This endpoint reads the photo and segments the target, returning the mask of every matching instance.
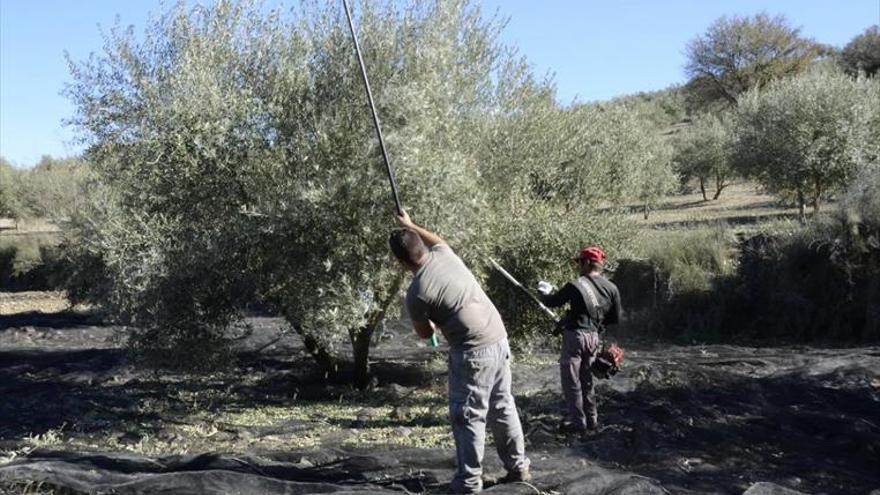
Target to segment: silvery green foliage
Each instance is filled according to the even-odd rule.
[[[22,216],[22,207],[20,203],[21,198],[17,192],[20,187],[21,173],[17,170],[4,158],[0,156],[0,217],[9,218],[18,218]]]
[[[684,121],[687,117],[687,110],[686,89],[677,84],[661,90],[635,93],[614,98],[611,102],[617,104],[624,104],[637,111],[642,119],[646,119],[662,132],[670,132],[669,128]]]
[[[820,67],[802,76],[776,81],[764,90],[753,90],[743,97],[736,112],[732,159],[736,167],[744,173],[754,177],[769,190],[789,197],[794,196],[802,206],[808,200],[818,209],[821,201],[848,184],[858,167],[869,166],[878,162],[878,110],[880,99],[880,82],[864,78],[855,80],[826,67]]]
[[[708,199],[706,192],[706,186],[710,181],[714,181],[716,200],[727,183],[732,173],[730,165],[730,142],[732,137],[729,124],[723,121],[715,114],[700,114],[693,119],[692,123],[686,130],[676,137],[675,162],[676,169],[683,178],[690,179],[696,178],[699,182],[704,199]]]
[[[376,325],[395,296],[403,275],[387,254],[387,232],[393,225],[393,209],[341,4],[303,3],[290,14],[275,12],[265,15],[258,3],[221,1],[213,7],[188,10],[184,3],[155,19],[142,38],[118,29],[109,33],[105,55],[72,65],[74,83],[67,89],[78,110],[73,122],[81,129],[96,171],[95,198],[99,198],[86,241],[101,258],[115,282],[107,300],[121,319],[137,327],[135,344],[171,352],[205,340],[223,346],[225,328],[237,318],[236,308],[257,297],[278,307],[315,348],[332,348],[341,337]],[[492,107],[491,74],[500,54],[493,44],[498,26],[481,21],[477,10],[464,3],[419,3],[400,12],[392,5],[361,4],[358,23],[372,84],[404,201],[417,219],[460,242],[470,242],[472,221],[482,204],[474,159],[460,143],[470,121]]]
[[[583,158],[571,172],[570,177],[581,185],[581,191],[604,191],[602,199],[612,205],[622,205],[637,204],[647,218],[650,211],[658,201],[671,191],[678,180],[672,168],[672,145],[663,134],[663,130],[651,122],[644,112],[647,108],[621,103],[599,106],[590,110],[592,124],[586,139]]]
[[[98,292],[112,312],[135,328],[133,346],[151,355],[208,362],[227,348],[227,327],[238,321],[242,306],[257,299],[276,308],[303,337],[309,350],[327,366],[341,341],[350,340],[363,359],[363,343],[398,301],[406,276],[391,258],[386,242],[394,211],[341,2],[304,2],[291,12],[266,13],[259,3],[220,1],[214,7],[188,9],[184,3],[154,19],[142,37],[118,28],[109,33],[104,55],[71,65],[74,79],[67,92],[78,108],[73,123],[82,131],[96,179],[91,187],[92,211],[76,222],[81,258],[91,254],[111,282]],[[470,2],[414,2],[410,4],[361,2],[356,10],[360,41],[404,205],[416,220],[443,235],[482,277],[488,255],[522,254],[521,264],[535,259],[556,265],[581,243],[607,241],[614,248],[628,232],[612,211],[597,215],[595,209],[635,190],[614,182],[651,158],[629,131],[637,128],[638,119],[621,111],[616,120],[602,121],[602,111],[558,109],[551,81],[535,81],[527,63],[497,41],[502,22],[484,18]],[[602,129],[619,121],[633,127],[616,131]],[[630,157],[627,147],[634,145],[639,154]]]
[[[618,214],[624,206],[652,197],[653,192],[666,190],[675,181],[663,171],[669,169],[668,152],[658,130],[644,120],[627,105],[587,105],[561,109],[552,102],[552,96],[534,86],[517,94],[518,101],[528,102],[528,108],[489,123],[489,144],[481,158],[482,180],[492,205],[493,249],[490,253],[521,282],[531,288],[540,279],[549,280],[560,286],[577,274],[569,258],[585,244],[601,244],[609,254],[612,268],[615,260],[627,255],[633,227]],[[552,328],[537,309],[499,275],[487,270],[489,294],[501,310],[509,331],[519,345],[535,345],[550,337]]]
[[[14,202],[20,205],[16,217],[46,218],[58,223],[66,222],[83,201],[81,186],[88,174],[88,165],[80,159],[75,157],[55,159],[45,154],[34,167],[17,171],[17,183],[11,193]]]

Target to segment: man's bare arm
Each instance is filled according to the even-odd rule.
[[[447,244],[446,241],[434,233],[412,222],[407,212],[403,210],[401,215],[396,216],[401,227],[408,228],[414,231],[418,234],[429,249],[436,245],[443,245]]]

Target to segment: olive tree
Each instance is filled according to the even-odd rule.
[[[640,108],[625,104],[599,105],[591,110],[590,127],[583,137],[586,145],[581,160],[576,162],[568,177],[581,185],[581,193],[588,191],[604,191],[604,201],[610,205],[621,206],[636,203],[646,219],[659,200],[666,196],[674,187],[677,181],[672,166],[672,148],[667,136],[644,115]],[[594,178],[585,182],[583,177]]]
[[[836,71],[822,69],[794,78],[777,81],[763,90],[752,90],[741,101],[735,116],[735,137],[732,143],[732,158],[734,166],[744,174],[754,177],[768,189],[787,197],[795,197],[803,221],[808,200],[817,212],[824,198],[845,186],[860,166],[878,163],[877,103],[880,99],[880,82],[864,79],[854,80]]]
[[[634,225],[623,218],[621,205],[629,202],[629,186],[615,182],[629,176],[629,167],[635,163],[627,149],[616,149],[618,141],[606,135],[625,132],[603,129],[604,125],[613,125],[596,106],[561,108],[555,104],[553,92],[546,84],[526,78],[516,91],[504,91],[501,98],[502,118],[485,119],[479,128],[487,143],[478,150],[481,189],[485,190],[491,236],[480,246],[472,246],[484,253],[469,253],[474,265],[486,278],[486,290],[502,314],[513,343],[520,347],[538,346],[552,338],[553,326],[535,306],[499,274],[482,261],[492,255],[522,283],[531,287],[540,279],[560,284],[577,272],[569,259],[584,244],[601,244],[610,255],[609,267],[629,253],[629,242],[634,233]]]
[[[87,166],[80,158],[72,157],[57,159],[45,154],[34,167],[19,172],[19,186],[16,194],[22,209],[26,216],[43,218],[47,218],[57,222],[67,221],[82,201],[81,187],[87,176],[88,170]]]
[[[852,39],[843,49],[840,54],[840,65],[848,74],[856,76],[862,73],[868,76],[875,76],[880,70],[880,26],[875,24],[866,29],[864,32]]]
[[[675,155],[676,168],[683,178],[691,179],[696,177],[704,201],[708,201],[707,184],[713,180],[715,190],[712,199],[717,200],[723,191],[729,184],[732,173],[730,165],[730,129],[722,120],[713,114],[703,114],[694,118],[690,126],[676,138]]]
[[[114,315],[131,326],[131,345],[141,353],[172,364],[199,365],[219,362],[229,348],[230,327],[246,330],[240,309],[255,299],[269,305],[286,318],[318,363],[330,373],[338,369],[342,342],[351,344],[359,383],[367,381],[371,336],[398,302],[407,277],[388,254],[387,234],[395,225],[389,192],[341,4],[305,2],[291,12],[264,13],[260,4],[230,1],[190,9],[183,3],[153,19],[143,36],[118,28],[110,32],[104,54],[71,64],[74,79],[67,91],[78,111],[72,121],[80,130],[94,174],[89,211],[72,224],[73,256],[102,271],[100,276],[77,279],[99,281],[101,291],[79,290],[86,297],[99,297]],[[527,63],[498,41],[501,21],[485,17],[469,2],[413,2],[412,4],[360,2],[357,19],[366,62],[404,205],[415,219],[445,236],[477,271],[485,276],[485,259],[524,231],[514,224],[545,172],[535,149],[549,150],[558,141],[553,160],[578,156],[568,148],[581,140],[574,134],[556,134],[540,126],[558,113],[551,82],[534,80]],[[557,203],[533,211],[547,221],[562,207]]]
[[[19,203],[20,197],[17,192],[20,173],[4,158],[0,156],[0,217],[17,219],[20,215],[20,207]]]
[[[687,61],[685,71],[690,80],[687,88],[692,100],[700,101],[699,107],[711,106],[715,102],[723,102],[730,106],[735,106],[740,95],[751,88],[761,87],[778,78],[798,74],[809,68],[811,64],[824,50],[811,40],[801,36],[799,28],[793,28],[785,17],[760,13],[753,16],[725,16],[718,19],[703,33],[690,41],[686,48]]]

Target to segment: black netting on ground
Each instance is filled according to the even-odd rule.
[[[351,400],[354,390],[343,382],[328,383],[318,376],[295,335],[281,334],[277,318],[250,319],[255,334],[245,340],[234,371],[216,378],[158,374],[132,364],[112,336],[114,329],[80,321],[0,320],[0,462],[0,493],[443,493],[455,470],[452,450],[383,446],[353,451],[353,432],[372,427],[391,428],[396,436],[446,426],[442,348],[427,348],[405,328],[388,328],[373,353],[376,382],[369,392]],[[865,494],[880,487],[880,347],[851,348],[634,345],[625,344],[628,358],[621,373],[598,386],[601,428],[587,439],[574,440],[556,432],[560,401],[558,369],[552,352],[514,362],[514,387],[533,464],[532,484],[491,487],[489,493],[662,493],[707,493],[763,495],[802,493]],[[356,412],[333,418],[320,413],[243,422],[213,417],[221,412],[287,408],[299,400],[319,405],[353,403]],[[318,423],[329,428],[313,450],[299,451],[292,445]],[[140,457],[118,453],[127,449],[143,452],[215,452],[207,455]],[[504,472],[490,443],[485,456],[487,475],[500,475]],[[360,401],[378,397],[383,404],[406,405],[377,415]],[[442,412],[422,417],[407,408],[433,408]],[[138,443],[147,438],[160,440],[157,451]],[[72,450],[114,450],[109,454],[76,453]],[[218,398],[194,406],[192,396]],[[184,428],[192,432],[177,444],[176,435]],[[433,399],[415,397],[433,387]],[[30,450],[38,445],[67,451]],[[216,431],[203,443],[200,431]],[[53,432],[61,440],[42,437]]]
[[[452,473],[451,452],[437,449],[407,449],[370,454],[331,449],[298,453],[269,454],[258,456],[235,456],[210,454],[151,458],[118,454],[82,454],[52,451],[35,451],[0,468],[0,480],[12,487],[17,482],[41,482],[50,487],[86,493],[153,494],[217,494],[408,493],[443,493]],[[544,458],[531,483],[499,485],[487,489],[486,493],[538,493],[543,492],[604,494],[613,495],[667,493],[657,482],[637,475],[603,468],[577,460],[574,456],[557,453]]]

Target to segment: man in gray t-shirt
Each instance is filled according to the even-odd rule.
[[[438,325],[449,344],[449,408],[456,448],[457,470],[449,488],[456,493],[477,493],[483,488],[482,463],[487,422],[492,429],[497,451],[508,473],[498,483],[530,480],[529,461],[524,452],[524,437],[511,390],[510,353],[505,329],[499,313],[465,264],[439,236],[413,223],[404,211],[398,218],[401,228],[392,232],[389,241],[392,251],[403,266],[415,275],[406,295],[406,306],[416,332],[422,338],[430,338]]]
[[[450,347],[461,350],[473,349],[498,342],[506,337],[506,332],[499,313],[482,289],[470,271],[447,244],[435,244],[428,252],[424,262],[414,274],[413,280],[406,294],[406,306],[411,319],[418,322],[434,322],[439,326]]]

